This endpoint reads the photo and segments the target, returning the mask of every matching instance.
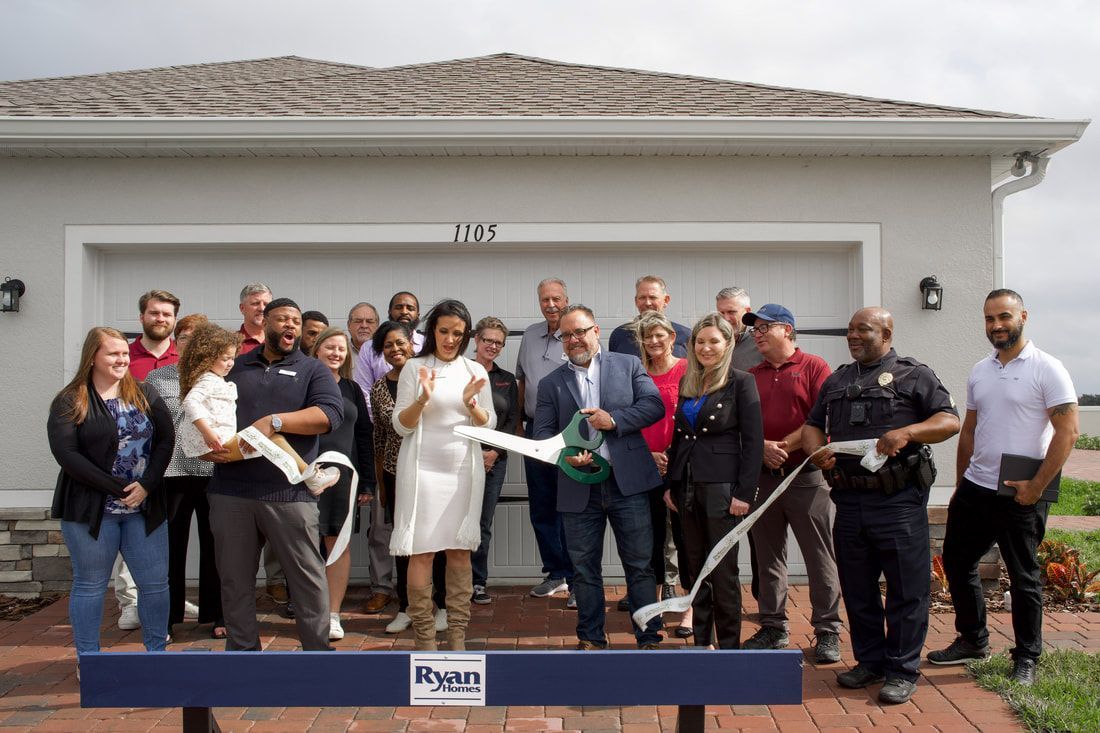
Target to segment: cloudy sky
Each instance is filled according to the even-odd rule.
[[[1051,0],[1042,3],[1001,0],[938,1],[913,4],[835,0],[831,2],[591,0],[338,1],[228,0],[7,0],[3,3],[4,41],[0,46],[0,79],[10,80],[294,54],[370,66],[386,66],[474,56],[507,51],[567,61],[655,70],[1070,119],[1096,118],[1100,103],[1095,69],[1100,63],[1100,3]],[[1097,175],[1088,171],[1100,166],[1100,129],[1089,128],[1082,141],[1053,157],[1042,185],[1007,198],[1005,209],[1006,282],[1025,295],[1031,315],[1029,335],[1043,348],[1060,357],[1068,365],[1079,392],[1100,393],[1100,333]]]

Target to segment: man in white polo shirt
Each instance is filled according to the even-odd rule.
[[[928,653],[928,660],[935,664],[959,664],[989,655],[984,598],[977,570],[979,559],[997,543],[1011,579],[1012,621],[1015,637],[1013,679],[1025,685],[1032,685],[1041,648],[1042,599],[1040,573],[1036,550],[1044,535],[1049,503],[1039,500],[1043,490],[1061,469],[1078,437],[1077,396],[1068,373],[1060,361],[1042,351],[1022,336],[1028,315],[1021,296],[1012,290],[1001,289],[990,292],[984,304],[985,331],[995,350],[974,366],[968,379],[966,413],[959,439],[957,458],[957,488],[950,502],[943,552],[944,565],[955,609],[957,638],[949,647]],[[1015,496],[999,496],[997,492],[1002,454],[1015,454],[1043,460],[1032,480],[1004,482],[1017,490]]]

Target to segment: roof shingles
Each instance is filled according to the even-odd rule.
[[[670,74],[564,63],[505,53],[483,57],[388,68],[372,68],[290,57],[0,83],[0,115],[58,117],[254,117],[437,116],[514,117],[537,116],[800,117],[1020,118],[1025,116]]]

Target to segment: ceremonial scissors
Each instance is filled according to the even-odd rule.
[[[542,440],[534,440],[487,428],[467,426],[457,426],[453,428],[455,433],[479,442],[485,443],[548,463],[557,465],[570,478],[581,483],[594,484],[602,482],[610,476],[610,463],[594,451],[602,445],[604,438],[598,430],[593,439],[583,438],[580,427],[589,417],[578,410],[563,431],[554,437]],[[589,451],[593,460],[592,466],[578,468],[569,464],[565,459],[585,451]]]

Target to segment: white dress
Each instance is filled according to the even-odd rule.
[[[201,375],[181,403],[182,416],[177,436],[177,444],[186,457],[196,457],[211,452],[206,443],[193,421],[201,418],[205,420],[223,444],[237,432],[236,414],[237,386],[212,372],[207,371]]]
[[[392,420],[395,431],[403,437],[398,457],[394,520],[390,548],[393,555],[411,555],[450,549],[476,550],[480,542],[480,520],[485,477],[480,444],[452,433],[453,426],[474,424],[462,401],[462,393],[473,375],[486,381],[476,400],[489,413],[489,422],[482,427],[494,428],[496,422],[488,376],[481,365],[462,356],[448,363],[428,356],[409,360],[400,375]],[[432,396],[416,427],[411,429],[401,425],[398,415],[420,395],[418,372],[421,366],[436,370],[436,381]]]

